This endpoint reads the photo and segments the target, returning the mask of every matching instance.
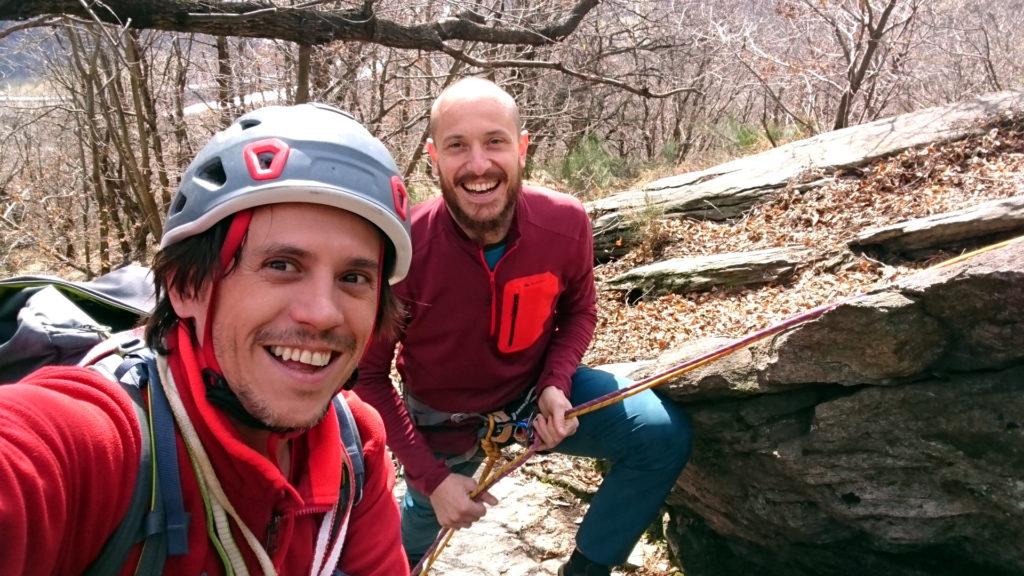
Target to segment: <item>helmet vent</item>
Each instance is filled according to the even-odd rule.
[[[218,187],[226,183],[227,177],[222,163],[219,157],[212,160],[197,171],[197,178],[201,179]]]
[[[187,198],[184,194],[180,194],[176,200],[170,210],[170,214],[176,214],[180,212],[185,206],[187,202]]]
[[[286,165],[290,150],[288,144],[276,138],[271,138],[248,143],[243,150],[243,157],[250,176],[253,180],[271,180],[280,177]]]
[[[242,130],[246,130],[260,125],[261,121],[257,119],[242,119],[239,123]]]

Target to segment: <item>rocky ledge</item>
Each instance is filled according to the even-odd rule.
[[[926,271],[842,305],[819,318],[661,386],[666,394],[689,408],[697,435],[694,457],[670,497],[669,542],[687,576],[804,576],[882,574],[889,576],[1024,575],[1024,241]],[[632,376],[650,375],[722,342],[708,339],[666,354]]]

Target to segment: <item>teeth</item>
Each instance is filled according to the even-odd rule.
[[[492,181],[484,182],[472,184],[468,183],[464,183],[463,186],[469,190],[476,192],[481,192],[486,191],[496,186],[499,183],[496,180]]]
[[[304,349],[282,346],[271,346],[271,353],[285,361],[294,361],[318,367],[326,366],[329,362],[331,357],[331,352],[327,351],[315,351]]]

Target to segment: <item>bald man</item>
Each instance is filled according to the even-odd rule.
[[[404,466],[408,492],[402,504],[402,534],[410,565],[420,560],[442,526],[463,529],[481,518],[496,499],[485,492],[478,503],[468,497],[478,484],[471,477],[482,460],[476,444],[487,415],[498,413],[512,424],[530,422],[544,449],[608,460],[612,465],[577,532],[576,547],[560,575],[608,575],[612,566],[623,563],[645,529],[653,521],[691,453],[691,430],[687,416],[678,406],[649,391],[574,420],[563,417],[569,408],[631,383],[579,364],[592,338],[597,319],[591,224],[581,204],[570,196],[522,184],[528,142],[515,101],[506,91],[486,80],[468,77],[447,88],[432,105],[427,149],[443,195],[413,209],[413,260],[408,277],[394,289],[409,309],[408,321],[395,339],[375,341],[361,363],[357,393],[382,413],[390,446]],[[400,396],[388,377],[397,344],[397,366],[405,397]]]

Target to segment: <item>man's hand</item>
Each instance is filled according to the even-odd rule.
[[[572,404],[561,390],[552,385],[543,389],[538,400],[538,409],[539,413],[534,420],[534,427],[541,440],[539,450],[549,450],[554,448],[565,438],[575,433],[579,424],[576,418],[565,420],[565,413],[572,408]]]
[[[482,517],[487,512],[484,503],[494,506],[499,501],[488,492],[483,492],[480,497],[481,502],[472,501],[470,494],[476,489],[477,484],[472,478],[451,472],[436,488],[429,498],[439,523],[442,527],[456,529],[467,528]]]

